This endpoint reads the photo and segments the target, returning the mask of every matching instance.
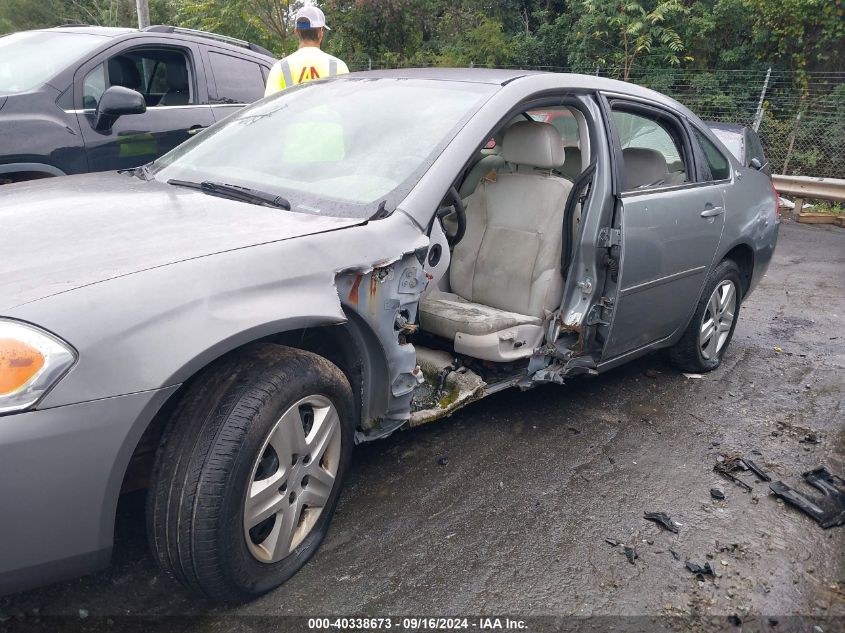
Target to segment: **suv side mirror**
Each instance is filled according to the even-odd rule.
[[[140,114],[146,112],[146,103],[142,94],[134,90],[121,86],[112,86],[103,92],[94,115],[94,128],[99,131],[109,130],[116,119],[120,116],[134,114]]]

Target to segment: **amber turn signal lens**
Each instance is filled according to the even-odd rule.
[[[23,342],[12,339],[0,339],[0,396],[13,393],[28,383],[41,369],[45,363],[45,358],[39,350]]]

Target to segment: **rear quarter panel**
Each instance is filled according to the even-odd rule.
[[[746,295],[750,294],[765,274],[776,246],[780,221],[777,211],[777,200],[770,179],[764,174],[752,168],[736,167],[737,174],[733,185],[725,189],[726,215],[726,223],[721,243],[719,260],[738,245],[744,244],[752,248],[754,259],[754,268],[749,288]]]

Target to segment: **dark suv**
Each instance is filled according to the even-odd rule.
[[[263,96],[266,77],[275,60],[267,50],[247,42],[200,31],[166,26],[153,26],[143,30],[84,26],[70,26],[22,32],[0,37],[0,184],[50,176],[135,167],[149,162],[235,110]]]

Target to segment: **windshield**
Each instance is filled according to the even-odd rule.
[[[740,133],[718,128],[711,128],[711,130],[714,134],[738,160],[742,161],[742,137]]]
[[[380,201],[396,205],[470,116],[496,90],[495,86],[434,80],[353,78],[307,83],[248,107],[162,157],[154,164],[153,173],[158,180],[211,181],[232,184],[279,195],[289,200],[294,211],[352,217],[370,217]]]
[[[11,34],[0,38],[0,94],[12,94],[29,91],[40,86],[75,60],[92,50],[109,38],[103,36],[78,33],[46,31],[30,31]]]

